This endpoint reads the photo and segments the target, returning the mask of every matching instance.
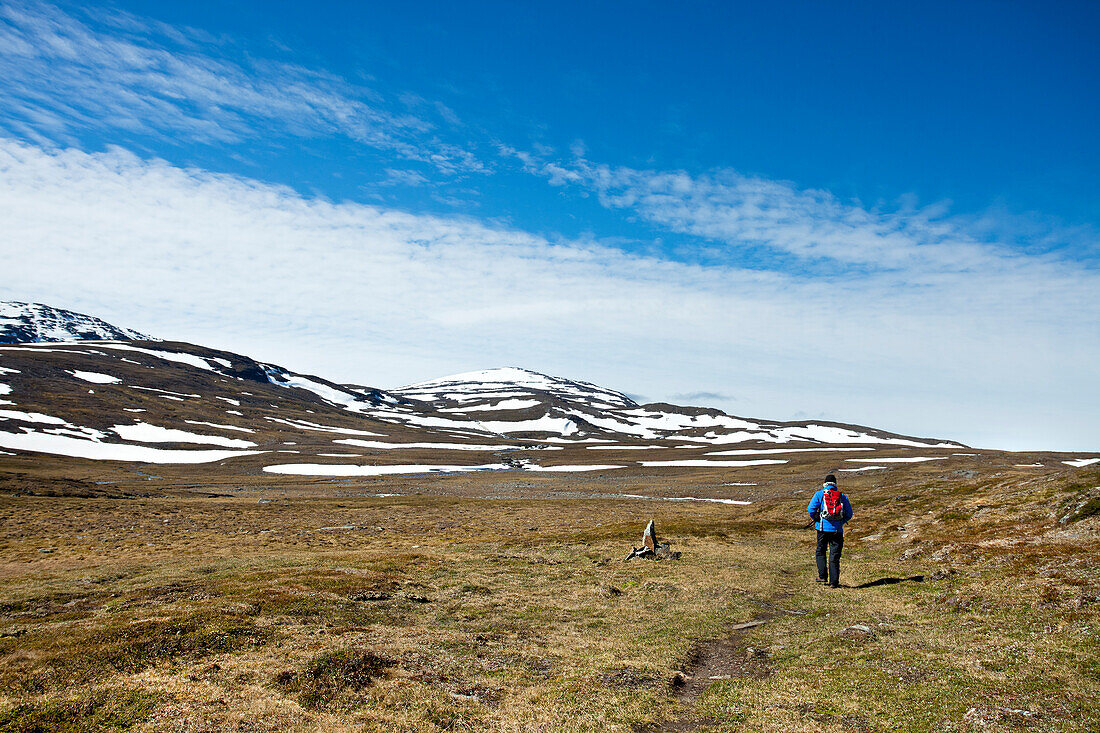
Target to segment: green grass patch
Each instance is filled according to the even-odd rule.
[[[51,700],[22,704],[5,711],[0,711],[0,733],[81,733],[97,731],[110,731],[129,730],[143,722],[151,715],[161,696],[140,690],[128,689],[106,689],[77,700]]]
[[[386,676],[396,662],[368,650],[345,649],[322,654],[316,657],[302,670],[287,670],[276,675],[274,682],[279,689],[296,694],[300,703],[307,708],[332,707],[342,702],[346,705],[354,704],[354,699],[348,694],[362,690],[374,680]]]

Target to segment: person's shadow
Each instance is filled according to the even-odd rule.
[[[887,577],[868,582],[855,586],[855,588],[869,588],[896,584],[904,582],[924,582],[924,575],[917,575],[906,578]]]

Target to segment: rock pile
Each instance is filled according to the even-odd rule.
[[[678,559],[682,553],[671,551],[669,543],[659,542],[655,533],[654,521],[650,520],[643,533],[642,547],[633,549],[623,560],[630,560],[634,558],[661,559]]]

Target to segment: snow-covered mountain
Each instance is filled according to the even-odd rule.
[[[392,390],[393,394],[420,405],[420,413],[433,411],[437,419],[450,419],[466,430],[505,435],[521,435],[532,438],[582,440],[669,440],[718,445],[733,443],[852,443],[920,446],[939,445],[937,441],[915,439],[866,428],[819,422],[785,423],[746,419],[728,415],[717,409],[658,404],[639,405],[624,394],[589,383],[555,377],[520,368],[510,367],[453,375]]]
[[[0,301],[0,343],[27,343],[84,340],[156,340],[138,332],[114,326],[98,318],[40,304],[11,301]]]
[[[455,450],[471,454],[484,465],[530,465],[548,471],[543,456],[554,450],[592,458],[614,449],[637,455],[643,449],[673,453],[656,462],[638,461],[639,466],[741,466],[749,464],[785,464],[789,459],[755,454],[962,448],[958,443],[900,435],[860,426],[821,422],[780,422],[732,416],[716,409],[660,404],[641,405],[622,393],[596,385],[512,367],[459,374],[388,390],[368,386],[340,384],[233,353],[177,342],[134,342],[148,337],[78,314],[25,304],[6,304],[7,320],[17,322],[5,333],[22,341],[0,346],[0,452],[26,451],[105,460],[191,463],[254,456],[265,472],[290,472],[269,461],[279,452],[309,455],[308,471],[354,470],[346,461],[371,456],[373,465],[418,451],[454,456]],[[508,451],[508,460],[475,455]],[[522,451],[540,451],[537,467]],[[193,450],[191,443],[217,447]],[[613,469],[630,463],[618,457]]]

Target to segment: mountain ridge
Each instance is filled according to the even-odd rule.
[[[776,447],[833,450],[891,448],[965,448],[958,442],[908,436],[863,426],[827,421],[784,422],[731,416],[718,409],[657,403],[639,404],[623,393],[586,382],[553,376],[520,367],[506,367],[455,374],[387,390],[371,386],[341,384],[234,353],[181,342],[141,340],[99,340],[93,336],[137,333],[106,324],[98,330],[73,329],[74,340],[0,345],[0,449],[48,452],[52,444],[59,455],[92,456],[105,445],[104,454],[170,459],[174,450],[184,462],[196,458],[191,443],[234,449],[208,452],[212,461],[262,453],[308,452],[313,460],[339,458],[331,443],[369,451],[351,455],[394,456],[409,446],[492,453],[502,450],[546,450],[549,446],[670,450],[706,465],[745,462],[701,457],[706,449],[738,447],[734,453],[772,453]],[[149,443],[174,445],[158,454],[132,450]],[[333,439],[336,432],[355,437]],[[215,439],[210,430],[227,434]]]

